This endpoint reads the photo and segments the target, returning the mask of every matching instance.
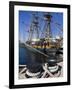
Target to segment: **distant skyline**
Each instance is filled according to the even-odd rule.
[[[19,11],[19,40],[23,42],[27,41],[29,36],[29,31],[31,23],[32,17],[32,13],[37,13],[38,17],[40,17],[39,22],[41,32],[42,31],[43,31],[44,24],[45,24],[43,20],[41,19],[45,17],[43,16],[45,12],[39,12],[33,11],[35,12],[31,11]],[[63,30],[63,13],[57,12],[58,13],[54,12],[50,12],[51,16],[52,16],[51,27],[52,35],[54,38],[59,34],[60,30],[59,28],[62,28]],[[56,23],[58,23],[57,27],[56,24]],[[55,24],[54,25],[54,23],[55,23]]]

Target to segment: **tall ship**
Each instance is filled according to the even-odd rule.
[[[31,45],[32,47],[39,48],[45,48],[43,47],[50,48],[58,48],[62,46],[63,41],[63,37],[59,35],[62,35],[59,33],[63,33],[63,32],[62,28],[60,28],[60,25],[59,24],[54,22],[54,23],[56,26],[58,28],[62,30],[59,30],[58,36],[54,37],[52,36],[51,23],[53,23],[52,19],[52,15],[51,17],[50,13],[46,13],[46,15],[45,13],[43,18],[40,18],[44,20],[44,25],[43,30],[40,30],[41,25],[40,27],[39,22],[39,16],[38,18],[37,14],[33,14],[32,16],[33,16],[30,27],[29,32],[28,42],[27,40],[26,43]]]

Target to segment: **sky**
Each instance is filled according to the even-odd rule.
[[[42,31],[43,33],[45,31],[44,28],[45,23],[44,18],[44,16],[45,12],[41,12],[31,11],[19,11],[19,40],[23,42],[26,42],[28,40],[29,36],[29,32],[31,24],[32,18],[33,18],[32,15],[34,13],[38,15],[39,19],[39,28],[40,26],[39,30],[39,34],[40,36]],[[51,21],[50,28],[51,26],[52,37],[54,38],[60,34],[60,35],[64,35],[61,33],[61,31],[63,27],[63,13],[57,12],[58,13],[54,12],[50,12],[51,17],[52,15]]]

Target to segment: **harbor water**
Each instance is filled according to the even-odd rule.
[[[19,47],[19,65],[26,65],[30,63],[40,63],[40,64],[44,63],[44,62],[46,59],[44,56],[39,54],[40,53],[30,51],[26,49],[28,48],[24,47]]]

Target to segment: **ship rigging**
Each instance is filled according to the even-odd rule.
[[[44,48],[44,45],[46,45],[46,48],[53,48],[54,47],[55,48],[62,47],[63,41],[63,36],[62,38],[63,32],[63,30],[60,24],[52,20],[52,16],[53,17],[50,13],[45,13],[43,16],[43,17],[38,16],[38,13],[34,13],[33,12],[31,21],[30,26],[24,23],[24,25],[29,26],[30,27],[28,31],[25,32],[28,32],[28,41],[27,39],[26,43],[31,45],[32,46],[36,48]],[[57,33],[56,37],[53,37],[53,32],[52,34],[53,31],[51,29],[51,24],[55,24],[54,25],[57,31]],[[44,28],[41,28],[40,23],[39,19],[40,20],[42,21],[40,22],[44,22],[44,25],[42,27]],[[41,30],[42,29],[44,30]]]

